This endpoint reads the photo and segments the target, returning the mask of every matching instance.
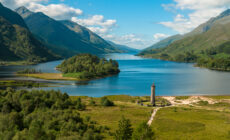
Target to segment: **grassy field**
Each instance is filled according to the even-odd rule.
[[[202,140],[208,139],[213,140],[230,139],[230,113],[228,112],[218,111],[214,110],[198,109],[191,107],[171,107],[169,108],[163,108],[159,110],[152,125],[157,137],[157,139],[162,140],[183,140],[187,139]]]
[[[154,131],[157,140],[184,140],[188,139],[201,140],[211,139],[216,140],[225,140],[230,139],[230,100],[229,102],[230,96],[204,96],[218,102],[211,104],[207,103],[207,101],[200,101],[191,105],[179,105],[175,106],[161,107],[157,113],[151,126]],[[111,140],[114,138],[110,135],[116,130],[118,126],[118,122],[121,118],[122,115],[131,120],[132,126],[135,129],[141,122],[149,120],[151,113],[155,107],[140,106],[136,102],[141,100],[145,103],[149,103],[149,97],[137,97],[125,95],[113,95],[111,96],[105,96],[110,100],[114,101],[115,106],[111,107],[106,107],[100,106],[100,98],[94,98],[83,96],[80,97],[82,100],[87,106],[86,111],[80,111],[80,114],[85,117],[86,116],[90,116],[91,120],[96,121],[100,125],[106,126],[110,129],[109,132],[104,134],[106,140]],[[177,100],[186,100],[190,98],[189,96],[179,96],[174,98]],[[160,106],[164,101],[162,97],[157,97],[157,105]],[[96,105],[90,105],[90,100],[94,100],[96,103]],[[79,97],[75,96],[71,96],[72,100],[76,100]]]
[[[30,77],[42,79],[49,80],[78,80],[80,79],[69,77],[63,77],[61,73],[42,73],[38,74],[18,74],[18,76],[21,76]]]
[[[112,133],[114,133],[118,126],[118,123],[122,116],[131,120],[132,126],[134,128],[136,128],[141,122],[146,121],[150,118],[153,109],[154,108],[150,107],[141,106],[135,103],[136,100],[140,98],[145,99],[145,97],[136,97],[125,95],[116,95],[112,96],[105,96],[110,100],[112,100],[115,104],[115,106],[110,107],[106,107],[100,106],[100,99],[102,98],[92,98],[83,96],[79,98],[83,99],[82,100],[87,106],[86,110],[84,111],[80,111],[80,114],[85,117],[86,116],[90,116],[91,120],[95,121],[100,125],[106,126],[110,129],[110,133],[105,133],[104,135],[108,140],[112,140],[114,136],[111,136],[111,132]],[[89,100],[93,100],[97,103],[96,104],[95,106],[89,105]],[[71,97],[74,101],[75,100],[80,97],[73,96]]]

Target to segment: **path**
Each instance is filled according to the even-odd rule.
[[[156,108],[156,110],[155,108],[151,116],[149,121],[146,123],[150,126],[151,125],[154,118],[157,112],[160,108]]]

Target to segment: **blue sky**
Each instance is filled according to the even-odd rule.
[[[58,20],[63,19],[71,20],[89,28],[91,30],[108,40],[114,41],[116,43],[127,45],[135,48],[142,49],[151,45],[171,35],[178,34],[178,33],[183,34],[189,32],[200,24],[219,14],[230,6],[230,0],[159,0],[0,0],[4,5],[12,9],[14,9],[20,6],[25,6],[32,11],[38,12],[39,11],[43,12],[49,16]]]

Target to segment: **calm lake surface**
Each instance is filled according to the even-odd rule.
[[[63,81],[50,81],[61,85],[59,87],[39,88],[47,90],[53,89],[68,93],[70,95],[79,95],[97,97],[108,95],[126,94],[127,95],[139,96],[150,95],[150,87],[154,81],[156,88],[156,95],[165,95],[169,96],[178,95],[221,95],[230,94],[230,72],[222,72],[214,71],[206,69],[193,67],[193,64],[179,63],[159,60],[153,59],[145,59],[135,56],[131,54],[110,54],[104,56],[107,58],[111,58],[116,60],[119,62],[121,73],[118,75],[101,79],[91,81],[87,82]],[[61,61],[54,61],[52,62],[44,63],[32,66],[0,66],[0,79],[13,79],[26,80],[47,81],[31,78],[16,77],[13,73],[26,67],[34,68],[43,72],[54,73],[59,73],[55,70],[55,66],[61,63]]]

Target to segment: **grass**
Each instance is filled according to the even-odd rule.
[[[219,108],[230,108],[230,103],[221,101],[214,104],[210,104],[205,101],[202,101],[197,103],[198,106],[190,106],[166,107],[161,108],[157,113],[152,124],[153,129],[157,140],[177,140],[192,139],[196,140],[207,139],[213,139],[224,140],[230,139],[230,110],[222,110]],[[122,115],[131,120],[132,126],[135,129],[139,123],[143,122],[148,120],[150,116],[153,109],[152,107],[141,106],[136,104],[136,100],[141,100],[145,103],[149,102],[149,97],[143,97],[123,95],[113,95],[109,96],[106,96],[108,99],[114,101],[115,106],[111,107],[106,107],[100,106],[100,98],[93,98],[85,96],[81,96],[82,101],[87,105],[87,109],[85,111],[81,111],[80,114],[85,117],[90,116],[91,120],[96,121],[98,125],[106,126],[110,129],[110,133],[104,133],[105,139],[111,140],[114,138],[110,135],[116,130],[118,126],[118,122],[121,118]],[[162,97],[157,97],[156,100],[158,104],[162,104],[159,102],[165,102]],[[189,96],[180,96],[178,100],[183,100],[189,98]],[[94,100],[97,104],[94,106],[89,104],[90,100]],[[221,96],[221,99],[229,99],[229,96]],[[71,99],[75,100],[80,97],[72,96]]]
[[[39,74],[18,74],[18,76],[23,76],[36,78],[48,80],[78,80],[78,79],[70,77],[63,77],[61,73],[41,73]]]
[[[77,73],[69,73],[63,74],[63,77],[70,77],[80,79],[79,77],[83,74],[79,72]]]
[[[171,107],[167,108],[163,108],[159,110],[156,116],[152,126],[156,134],[157,139],[161,140],[164,139],[171,140],[178,139],[192,139],[196,140],[205,139],[219,139],[217,140],[224,139],[222,140],[227,139],[226,140],[230,138],[230,113],[228,112],[222,112],[210,110],[192,108],[188,107],[187,108],[183,107]]]
[[[205,96],[212,99],[221,100],[226,99],[230,99],[230,96],[228,95],[224,95],[220,96]]]
[[[37,64],[33,62],[23,61],[0,61],[0,65],[6,66],[15,65],[32,65]]]
[[[184,100],[189,99],[189,96],[176,96],[175,99],[178,100]]]
[[[3,80],[5,81],[0,81],[0,86],[3,87],[48,87],[48,83],[40,83],[32,81],[28,81],[20,80],[16,81],[18,80]]]
[[[78,97],[76,96],[71,96],[72,101],[78,99],[76,98],[81,98],[83,103],[84,102],[87,106],[87,107],[85,111],[80,111],[80,113],[83,117],[90,116],[91,120],[95,121],[100,125],[106,126],[109,127],[111,133],[114,133],[115,131],[118,127],[118,123],[122,116],[123,116],[131,120],[132,126],[134,128],[136,128],[141,122],[146,121],[148,120],[151,115],[151,113],[153,109],[152,107],[148,107],[137,105],[136,103],[132,103],[137,97],[130,96],[126,95],[114,95],[112,96],[106,96],[108,99],[114,101],[115,105],[115,106],[110,107],[106,107],[100,106],[100,99],[102,98],[94,98],[83,96]],[[106,139],[112,140],[114,138],[108,133],[103,134],[105,135]],[[97,104],[94,106],[90,106],[89,103],[90,100],[94,100]]]

